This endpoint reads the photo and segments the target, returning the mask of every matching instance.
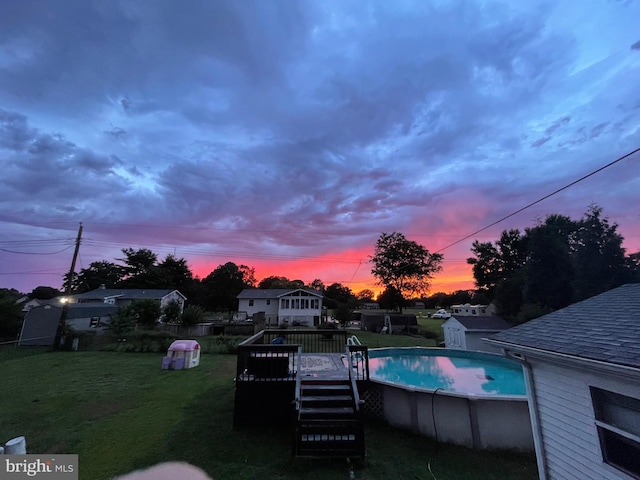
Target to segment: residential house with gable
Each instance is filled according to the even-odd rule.
[[[524,368],[540,479],[627,480],[640,478],[640,284],[627,284],[489,337],[485,341],[503,351],[504,355],[520,362]]]
[[[137,300],[145,300],[149,299],[158,301],[162,310],[173,301],[177,302],[180,306],[181,311],[183,310],[186,297],[177,290],[173,289],[108,289],[102,286],[100,288],[80,294],[75,294],[63,297],[67,303],[104,303],[118,307],[129,304]]]
[[[244,289],[237,296],[239,302],[238,311],[246,313],[249,318],[258,313],[264,313],[265,324],[269,326],[276,326],[281,324],[314,326],[319,325],[322,317],[322,303],[323,297],[322,293],[316,290],[304,288],[296,289]]]

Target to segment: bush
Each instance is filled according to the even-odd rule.
[[[114,347],[113,344],[105,349],[125,352],[148,353],[162,353],[167,351],[172,342],[176,340],[177,336],[168,332],[163,332],[144,330],[127,333],[119,337]]]

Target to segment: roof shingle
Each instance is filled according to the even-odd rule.
[[[610,363],[640,368],[640,283],[621,286],[505,331],[493,335],[487,339],[490,344],[494,341],[509,344],[537,349],[543,351],[560,353],[586,359],[598,360]]]

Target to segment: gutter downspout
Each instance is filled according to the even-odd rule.
[[[530,418],[536,455],[537,466],[539,474],[539,480],[547,480],[547,471],[546,458],[539,417],[539,412],[536,391],[531,367],[524,356],[520,354],[513,353],[508,350],[503,348],[503,355],[506,357],[516,361],[522,365],[524,373],[526,390],[529,392],[529,404]]]

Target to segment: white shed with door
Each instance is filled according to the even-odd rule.
[[[491,345],[485,343],[481,339],[507,329],[512,326],[501,318],[496,316],[484,317],[459,317],[453,316],[446,321],[442,325],[444,331],[445,347],[453,349],[480,351],[485,351],[493,353],[500,353],[500,350]]]

